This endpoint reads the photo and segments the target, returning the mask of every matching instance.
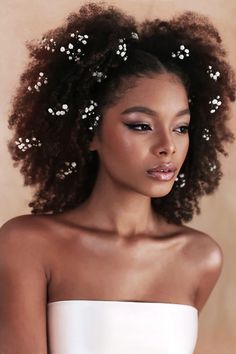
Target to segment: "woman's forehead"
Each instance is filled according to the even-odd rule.
[[[167,73],[165,74],[156,74],[156,75],[133,79],[134,81],[132,86],[127,88],[128,89],[123,88],[124,92],[114,106],[118,108],[121,106],[127,106],[140,104],[141,101],[143,105],[158,104],[175,103],[181,106],[187,103],[188,99],[186,90],[182,82],[177,76],[172,74]]]

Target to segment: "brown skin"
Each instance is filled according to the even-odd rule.
[[[184,87],[176,77],[166,74],[153,77],[138,79],[135,86],[131,89],[112,107],[106,110],[100,135],[94,138],[90,148],[98,151],[101,161],[101,166],[96,185],[90,197],[82,206],[61,214],[38,216],[28,215],[15,218],[6,223],[0,231],[1,246],[0,251],[0,352],[6,354],[47,354],[47,348],[47,302],[72,299],[84,299],[163,302],[189,304],[196,307],[200,312],[217,282],[223,265],[223,255],[220,247],[210,236],[188,227],[169,224],[151,211],[150,196],[165,196],[171,189],[175,180],[167,182],[157,182],[146,176],[145,171],[158,163],[173,161],[177,167],[176,176],[181,166],[188,150],[188,134],[181,134],[179,127],[188,123],[190,118],[188,114],[179,114],[188,108],[188,101]],[[152,117],[142,113],[121,114],[125,109],[136,105],[148,107],[159,114]],[[147,123],[152,128],[142,132],[128,129],[123,123]]]
[[[181,133],[181,127],[189,124],[190,118],[188,107],[188,98],[184,87],[177,77],[172,74],[164,74],[136,79],[135,87],[129,89],[117,103],[105,111],[100,134],[95,137],[90,146],[90,150],[97,150],[101,162],[98,177],[92,194],[85,204],[80,210],[86,215],[90,213],[93,215],[93,224],[105,229],[115,231],[120,238],[141,233],[155,233],[159,228],[159,221],[151,206],[151,197],[161,197],[169,193],[172,188],[175,179],[185,159],[188,150],[189,142],[188,132]],[[177,168],[175,176],[171,181],[159,182],[147,176],[146,170],[165,162],[173,162]],[[139,112],[135,110],[131,113],[121,114],[129,108],[141,106],[153,111],[153,115]],[[139,126],[132,130],[125,124],[143,123],[147,126]]]

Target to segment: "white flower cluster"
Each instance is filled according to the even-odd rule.
[[[118,47],[116,50],[116,54],[119,55],[125,62],[128,58],[127,53],[127,45],[125,41],[125,38],[119,38],[119,42]],[[95,76],[97,80],[97,82],[100,82],[107,77],[104,73],[98,70],[97,70],[93,72],[92,76]],[[135,32],[131,32],[130,37],[136,40],[139,40],[139,36],[138,33]]]
[[[202,134],[203,139],[205,139],[207,141],[210,139],[211,135],[209,132],[209,129],[208,128],[204,128],[203,131],[203,136]]]
[[[217,166],[214,164],[210,162],[209,163],[209,167],[211,172],[214,172],[212,171],[216,170]]]
[[[90,37],[86,34],[82,35],[80,35],[78,30],[77,29],[75,33],[72,33],[71,32],[70,37],[75,38],[79,41],[83,43],[82,44],[86,45],[87,43],[87,39]]]
[[[89,130],[94,130],[98,125],[98,124],[100,117],[98,116],[96,117],[95,118],[92,124],[91,125],[90,127],[89,125]]]
[[[32,146],[39,147],[42,145],[39,139],[38,139],[34,137],[30,138],[26,138],[23,140],[24,139],[20,137],[15,143],[20,150],[25,151],[28,149],[34,147]]]
[[[62,104],[61,107],[61,109],[56,111],[53,108],[49,107],[48,110],[49,113],[54,116],[57,115],[55,116],[65,115],[69,110],[68,105],[66,104]]]
[[[42,72],[40,72],[38,77],[37,82],[33,87],[33,88],[30,86],[28,86],[28,91],[33,91],[31,90],[35,89],[35,91],[40,92],[40,88],[42,85],[43,84],[47,84],[48,82],[48,78],[43,75],[46,75]]]
[[[82,114],[82,119],[84,119],[88,117],[89,116],[95,115],[94,114],[95,107],[97,107],[98,106],[96,102],[92,100],[90,100],[90,105],[87,107],[85,107],[83,115]]]
[[[180,174],[178,175],[180,176],[176,177],[175,181],[177,182],[178,180],[180,184],[176,186],[180,186],[178,187],[182,188],[184,187],[186,183],[185,175],[186,174],[182,173]]]
[[[215,113],[216,111],[222,103],[221,99],[220,101],[220,96],[218,95],[217,97],[209,101],[210,107],[211,105],[210,113]]]
[[[57,178],[61,179],[65,179],[65,177],[73,173],[73,172],[77,172],[76,167],[77,167],[77,163],[75,161],[71,162],[67,161],[63,164],[65,164],[65,168],[60,169],[58,173],[56,174]]]
[[[138,33],[135,32],[131,32],[131,37],[136,40],[140,39],[139,38],[139,37]]]
[[[126,61],[128,57],[126,54],[127,54],[127,46],[125,42],[125,39],[124,38],[122,39],[123,38],[119,39],[119,43],[121,44],[118,45],[118,49],[116,50],[116,54],[120,56],[121,56],[121,59],[122,57],[124,61]]]
[[[90,100],[90,105],[86,107],[85,107],[84,111],[82,115],[82,119],[91,118],[93,118],[93,122],[91,126],[89,126],[89,130],[93,130],[98,124],[99,118],[100,120],[100,115],[96,115],[95,108],[99,105],[95,102],[96,101]]]
[[[97,82],[101,82],[103,79],[107,78],[107,74],[106,76],[103,72],[99,71],[94,71],[92,74],[93,77],[96,77]]]
[[[173,52],[172,53],[172,57],[175,58],[177,57],[182,60],[186,57],[189,57],[190,50],[187,48],[182,44],[180,46],[180,50],[177,51],[177,53]]]
[[[211,65],[209,65],[207,71],[207,72],[211,78],[215,80],[216,82],[220,76],[220,72],[218,71],[217,70],[214,74],[213,71],[213,69]]]
[[[70,42],[67,47],[63,46],[60,47],[60,52],[67,54],[69,60],[73,60],[76,62],[80,60],[81,55],[85,55],[82,52],[81,48],[75,48],[75,44],[74,44]],[[84,45],[88,44],[87,43],[87,39],[89,38],[87,34],[83,35],[80,35],[77,30],[75,33],[71,33],[70,36],[71,38],[75,38],[76,40]]]
[[[41,47],[42,49],[42,47],[48,51],[55,52],[56,44],[56,43],[53,38],[47,39],[48,38],[44,38],[40,41]]]

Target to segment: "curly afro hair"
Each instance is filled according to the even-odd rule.
[[[20,83],[13,100],[9,120],[9,127],[14,130],[14,135],[8,144],[15,166],[20,163],[25,185],[35,186],[35,193],[29,205],[32,213],[59,213],[79,205],[89,197],[95,182],[99,166],[99,159],[96,151],[89,151],[89,144],[95,132],[98,131],[104,110],[118,99],[132,83],[134,78],[166,72],[174,73],[180,78],[188,93],[191,118],[189,135],[190,141],[188,153],[180,173],[184,173],[185,181],[184,189],[177,180],[170,193],[162,198],[151,198],[152,207],[169,222],[180,224],[191,220],[194,213],[200,214],[199,203],[200,197],[215,191],[222,176],[219,153],[228,156],[223,144],[233,142],[234,135],[225,124],[230,115],[230,102],[235,101],[235,79],[233,71],[227,61],[225,52],[218,32],[206,17],[192,12],[186,12],[168,21],[157,19],[140,23],[117,8],[103,3],[88,3],[80,8],[78,12],[71,13],[63,25],[44,34],[40,40],[31,40],[26,43],[30,56],[29,63],[20,78]],[[97,107],[91,100],[98,103]]]

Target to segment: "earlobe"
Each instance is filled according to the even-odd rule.
[[[97,149],[97,135],[95,134],[92,140],[89,145],[89,150],[92,151],[96,151]]]
[[[89,151],[95,151],[96,149],[95,144],[92,144],[92,142],[89,146]]]

